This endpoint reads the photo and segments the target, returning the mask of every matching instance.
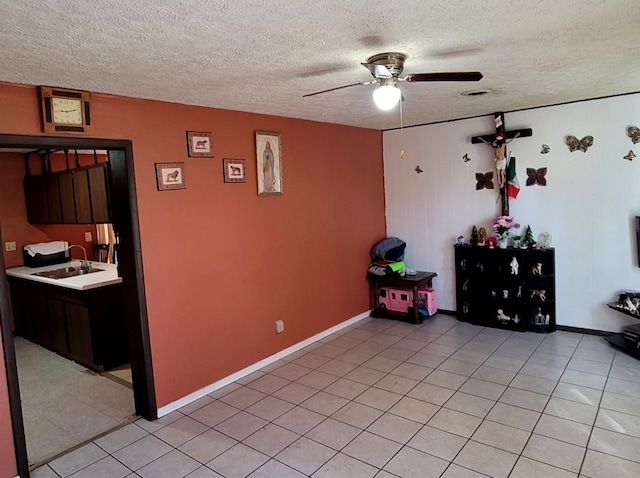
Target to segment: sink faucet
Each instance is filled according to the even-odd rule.
[[[86,269],[87,271],[91,271],[92,267],[88,260],[87,259],[87,254],[86,250],[83,246],[79,245],[71,245],[66,249],[69,250],[75,247],[81,248],[84,254],[84,259],[81,263],[81,267],[82,269]]]

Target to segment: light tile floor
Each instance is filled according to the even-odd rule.
[[[27,448],[28,459],[31,466],[36,466],[99,435],[136,419],[132,390],[85,368],[21,337],[16,336],[14,340]]]
[[[560,331],[548,335],[517,333],[468,325],[447,316],[437,316],[420,326],[382,319],[366,319],[151,423],[141,419],[54,461],[32,473],[35,478],[63,477],[234,478],[282,478],[437,477],[450,478],[497,477],[525,478],[616,477],[640,477],[640,362],[610,347],[602,338]]]

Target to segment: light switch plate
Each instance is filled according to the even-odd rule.
[[[91,232],[85,232],[85,242],[92,242],[92,236]]]
[[[284,332],[284,322],[281,320],[277,320],[275,323],[276,333],[278,334]]]
[[[8,252],[17,250],[16,249],[16,243],[15,241],[11,241],[9,242],[5,242],[5,250]]]

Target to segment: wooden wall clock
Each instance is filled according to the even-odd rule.
[[[48,133],[77,133],[86,134],[92,132],[91,106],[91,97],[90,92],[60,88],[41,86],[40,91],[42,107],[43,123],[44,131]]]

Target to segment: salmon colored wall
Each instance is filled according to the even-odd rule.
[[[17,475],[17,471],[15,459],[15,454],[13,442],[12,424],[11,420],[5,368],[3,363],[1,367],[0,380],[0,477],[5,478],[12,478]],[[2,340],[0,340],[0,356],[4,358],[3,345]]]
[[[92,95],[93,138],[132,139],[151,346],[158,406],[164,405],[369,309],[366,269],[371,245],[385,236],[382,143],[380,131],[278,117],[106,95]],[[0,133],[41,135],[37,88],[0,83]],[[282,134],[283,196],[257,197],[254,131],[270,131]],[[185,162],[187,190],[157,192],[154,162]],[[212,131],[215,158],[187,158],[186,131]],[[221,160],[225,157],[246,159],[247,184],[223,184]],[[285,333],[276,336],[274,322],[279,319],[285,320]]]
[[[86,248],[89,259],[93,258],[93,247],[91,242],[85,242],[84,232],[90,232],[95,240],[95,227],[91,225],[33,225],[28,222],[27,217],[23,183],[25,173],[25,163],[22,155],[18,153],[0,153],[0,168],[2,172],[0,176],[0,223],[4,242],[16,241],[17,245],[16,251],[6,251],[3,244],[4,257],[7,268],[23,265],[23,259],[22,250],[24,245],[55,240],[66,240],[73,244],[79,244]],[[57,171],[63,169],[64,157],[62,157],[62,162],[54,160],[52,170]],[[33,162],[32,174],[40,174],[40,161]],[[73,248],[72,257],[79,259],[83,257],[83,252]],[[92,157],[90,162],[86,158],[80,165],[93,163]]]

